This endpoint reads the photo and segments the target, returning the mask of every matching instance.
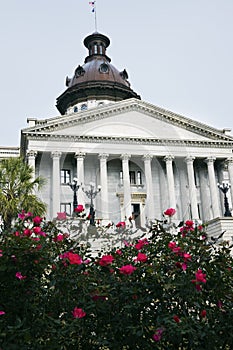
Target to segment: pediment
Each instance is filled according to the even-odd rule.
[[[165,110],[136,99],[131,99],[87,111],[70,115],[39,121],[35,126],[23,130],[23,134],[60,137],[107,137],[111,136],[115,138],[136,138],[164,140],[176,140],[208,142],[216,140],[233,142],[233,137],[225,134],[219,130],[193,120]]]

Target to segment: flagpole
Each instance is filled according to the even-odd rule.
[[[95,16],[95,30],[97,33],[97,17],[96,4],[97,1],[95,0],[94,2],[95,6],[94,4]]]

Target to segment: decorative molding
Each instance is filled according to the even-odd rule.
[[[102,143],[119,144],[131,144],[150,145],[173,146],[197,147],[200,148],[206,147],[217,148],[224,148],[233,149],[233,139],[231,142],[217,141],[195,140],[186,140],[166,139],[131,137],[102,136],[92,136],[82,135],[78,136],[72,135],[64,135],[44,134],[40,134],[36,133],[30,134],[25,134],[29,140],[41,140],[52,141],[75,142]]]
[[[207,157],[204,161],[208,164],[213,164],[216,159],[215,157],[211,156],[209,157]]]
[[[172,162],[174,160],[174,156],[170,155],[166,155],[163,160],[166,162]]]
[[[226,162],[228,166],[231,165],[229,166],[233,165],[233,157],[230,157],[226,159]]]
[[[144,154],[143,157],[142,156],[144,162],[147,161],[151,161],[153,159],[153,155],[149,154]]]
[[[145,201],[147,197],[147,195],[146,193],[138,192],[134,192],[132,193],[131,194],[131,203],[142,203],[140,204],[145,205]],[[119,192],[115,194],[119,197],[120,201],[120,205],[123,206],[124,204],[124,194],[123,192]]]
[[[119,157],[124,161],[128,161],[131,157],[131,155],[129,154],[123,154]]]
[[[193,162],[195,159],[195,157],[190,155],[186,157],[184,158],[186,159],[184,159],[187,164],[193,163]]]
[[[54,158],[52,159],[56,158],[60,158],[62,154],[62,152],[56,151],[52,151],[51,154],[51,158]]]
[[[75,153],[75,158],[78,159],[84,159],[86,155],[86,153],[82,152],[79,152]]]
[[[34,158],[35,159],[38,153],[37,151],[31,150],[27,150],[27,158]]]
[[[107,160],[109,156],[110,155],[106,153],[102,153],[98,155],[98,158],[101,160]]]

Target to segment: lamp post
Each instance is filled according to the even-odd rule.
[[[223,182],[222,182],[221,186],[218,182],[218,187],[224,195],[224,204],[225,210],[224,217],[231,217],[232,215],[229,209],[229,204],[228,200],[227,195],[226,195],[231,186],[229,183]]]
[[[95,212],[94,207],[93,200],[101,190],[101,186],[98,186],[96,190],[94,188],[94,183],[91,182],[90,185],[90,190],[85,190],[83,187],[83,190],[86,195],[90,200],[90,210],[89,214],[90,218],[90,225],[95,226]]]
[[[77,197],[77,192],[80,186],[79,184],[78,186],[78,179],[75,177],[74,176],[72,183],[69,184],[69,185],[73,192],[73,213],[75,212],[75,208],[76,208],[78,204]]]

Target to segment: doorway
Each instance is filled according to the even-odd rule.
[[[141,227],[140,212],[140,204],[138,203],[133,203],[132,206],[132,214],[133,218],[135,221],[136,228],[137,227]]]

